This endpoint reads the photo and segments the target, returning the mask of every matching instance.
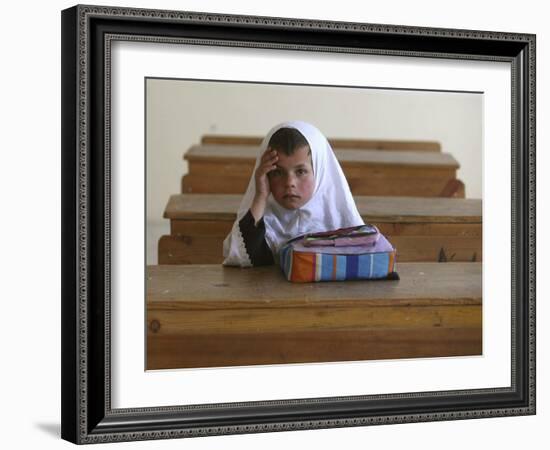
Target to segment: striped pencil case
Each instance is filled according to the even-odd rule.
[[[371,224],[347,229],[307,235],[298,237],[291,240],[284,245],[279,254],[281,267],[287,279],[292,282],[341,281],[346,280],[373,279],[399,279],[396,270],[396,250],[384,236]]]

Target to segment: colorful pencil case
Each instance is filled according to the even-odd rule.
[[[340,229],[331,231],[308,234],[302,237],[302,242],[304,246],[309,247],[330,246],[341,247],[346,246],[369,245],[374,245],[379,238],[380,234],[376,227],[367,224],[360,226]]]
[[[396,270],[396,250],[384,236],[374,227],[370,225],[307,235],[295,238],[286,243],[280,251],[280,265],[288,281],[297,282],[335,281],[367,279],[399,279]],[[322,245],[311,245],[317,238]],[[327,242],[333,240],[333,244]]]

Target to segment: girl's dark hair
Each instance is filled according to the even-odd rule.
[[[279,128],[271,137],[269,141],[268,146],[289,156],[293,154],[297,149],[307,145],[309,149],[309,143],[299,131],[293,128]]]

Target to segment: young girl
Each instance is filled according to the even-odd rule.
[[[274,260],[278,261],[279,249],[291,238],[308,233],[332,230],[365,224],[358,212],[346,179],[329,143],[322,133],[312,125],[302,121],[290,121],[275,126],[263,140],[253,174],[239,208],[236,220],[223,245],[224,264],[245,267],[273,264]]]

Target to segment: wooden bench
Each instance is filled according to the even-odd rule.
[[[478,355],[482,354],[482,280],[480,263],[404,263],[398,265],[399,281],[363,281],[298,284],[287,282],[276,266],[246,269],[230,268],[219,265],[151,266],[147,268],[147,369],[161,369],[362,360]]]
[[[482,202],[476,199],[422,198],[394,197],[377,197],[355,196],[358,209],[365,221],[376,225],[398,250],[398,261],[404,262],[471,261],[482,261]],[[164,212],[164,217],[170,220],[171,234],[160,237],[158,249],[159,264],[206,264],[222,262],[222,248],[223,240],[231,230],[242,196],[238,195],[206,194],[180,194],[171,196]]]
[[[418,151],[399,151],[383,152],[375,150],[335,149],[335,153],[347,178],[351,191],[356,195],[406,196],[427,197],[464,197],[464,184],[455,178],[459,164],[450,154]],[[189,166],[188,173],[182,177],[181,193],[244,193],[253,171],[258,147],[243,145],[199,145],[191,147],[184,157]]]
[[[417,151],[440,152],[441,148],[440,142],[432,141],[425,141],[366,139],[357,139],[327,138],[333,148],[364,149],[372,150],[405,151]],[[246,145],[257,146],[261,145],[263,138],[259,136],[225,135],[204,135],[201,140],[202,145]]]

